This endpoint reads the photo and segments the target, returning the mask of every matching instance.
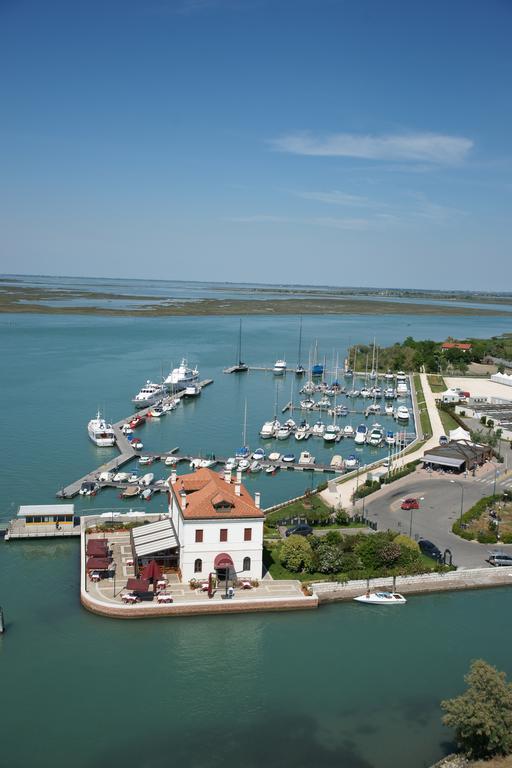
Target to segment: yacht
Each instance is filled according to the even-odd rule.
[[[409,391],[408,387],[406,382],[398,382],[397,385],[396,391],[397,397],[403,397],[408,395]]]
[[[276,361],[272,370],[275,375],[282,375],[286,372],[287,366],[286,360],[280,359],[276,360]]]
[[[265,422],[262,427],[260,431],[260,436],[263,438],[270,438],[274,437],[275,433],[279,430],[281,426],[280,422],[276,419]]]
[[[338,436],[339,431],[339,427],[334,425],[330,425],[326,427],[323,436],[324,442],[334,442]]]
[[[132,400],[132,402],[136,408],[144,408],[155,404],[166,395],[166,391],[164,385],[156,384],[148,380],[146,383]]]
[[[188,367],[187,359],[183,358],[180,365],[172,370],[167,377],[164,382],[167,387],[177,391],[184,389],[188,385],[198,381],[199,373],[197,367],[193,368]]]
[[[346,425],[343,429],[344,437],[347,438],[354,438],[355,433],[353,427],[350,425]]]
[[[364,424],[360,424],[357,428],[354,439],[355,444],[363,444],[365,443],[368,430],[367,426]]]
[[[323,422],[321,421],[317,421],[313,426],[312,432],[313,436],[322,437],[323,437],[325,430],[325,426]]]
[[[410,412],[409,414],[409,409],[405,406],[402,405],[397,408],[396,415],[396,420],[405,422],[409,420]]]
[[[109,447],[114,445],[116,438],[111,424],[108,424],[102,417],[99,410],[95,419],[91,419],[88,424],[88,434],[90,439],[99,447]]]

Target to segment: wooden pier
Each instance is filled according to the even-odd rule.
[[[143,416],[147,415],[154,405],[138,410],[133,414],[119,421],[112,425],[116,438],[116,445],[121,454],[91,471],[68,485],[61,488],[56,495],[58,499],[67,499],[75,497],[79,492],[81,487],[84,482],[96,482],[99,475],[104,472],[116,472],[123,466],[141,454],[133,448],[122,429],[123,425],[129,422],[138,414]],[[164,404],[170,403],[174,399],[179,399],[183,398],[185,394],[185,389],[175,394],[167,396],[161,399]],[[213,379],[207,379],[200,382],[198,386],[201,390],[207,386],[213,383]],[[151,455],[145,451],[143,455]]]

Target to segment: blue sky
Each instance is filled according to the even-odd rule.
[[[428,0],[86,0],[0,0],[0,268],[1,272],[355,285],[512,290],[511,230],[512,110],[512,4],[506,0]]]

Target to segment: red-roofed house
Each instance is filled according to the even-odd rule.
[[[240,482],[231,482],[230,473],[226,476],[228,480],[209,469],[201,468],[191,474],[176,477],[174,472],[169,481],[169,512],[179,543],[179,561],[183,580],[187,581],[193,578],[207,579],[210,573],[216,573],[222,579],[228,569],[232,579],[235,573],[239,578],[262,578],[263,527],[264,515],[260,508],[259,493],[254,500]]]
[[[441,349],[443,350],[458,349],[465,352],[470,351],[472,347],[471,343],[447,342],[446,342],[441,345]]]

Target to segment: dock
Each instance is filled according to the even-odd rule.
[[[81,487],[84,482],[96,482],[99,475],[104,472],[115,472],[139,455],[140,455],[132,446],[126,435],[122,431],[122,427],[138,414],[146,416],[154,405],[138,410],[131,415],[119,421],[112,425],[116,438],[116,446],[121,454],[86,474],[68,485],[63,487],[57,492],[56,497],[60,499],[68,499],[73,498],[78,494]],[[185,390],[163,397],[162,401],[165,405],[175,399],[180,399],[184,397]],[[198,383],[198,386],[201,390],[213,383],[213,379],[206,379]],[[143,455],[151,455],[146,452]]]

